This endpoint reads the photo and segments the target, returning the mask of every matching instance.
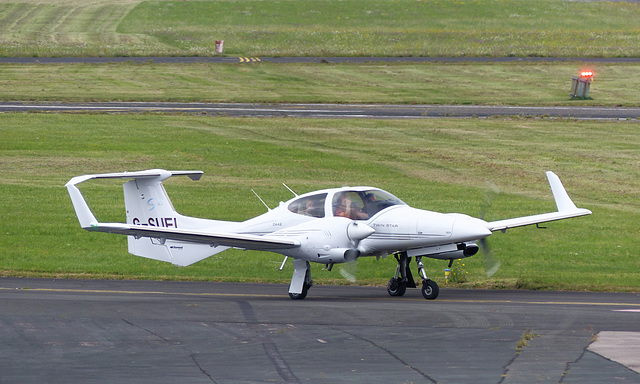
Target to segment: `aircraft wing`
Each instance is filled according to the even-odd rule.
[[[546,173],[556,204],[558,211],[554,212],[535,215],[496,221],[488,222],[488,229],[492,231],[505,231],[510,228],[530,225],[588,215],[592,213],[589,209],[577,208],[570,198],[560,180],[556,174],[548,170]]]
[[[265,250],[295,248],[300,246],[298,240],[267,237],[269,235],[261,236],[245,234],[223,233],[215,233],[203,231],[185,230],[170,228],[153,227],[120,223],[93,223],[91,226],[83,228],[89,231],[122,234],[137,237],[147,237],[157,239],[161,241],[169,239],[194,243],[208,244],[213,247],[222,246],[254,250]]]

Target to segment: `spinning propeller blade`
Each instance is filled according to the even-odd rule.
[[[496,260],[493,256],[491,251],[488,245],[486,238],[482,238],[479,242],[483,257],[483,261],[487,278],[492,277],[499,269],[501,265],[500,261]]]
[[[501,265],[500,261],[495,259],[490,249],[486,238],[482,238],[479,242],[483,257],[483,262],[487,278],[491,278],[499,269]],[[485,183],[486,189],[479,217],[483,221],[487,212],[491,207],[495,197],[499,192],[498,187],[494,184],[488,181]]]
[[[352,243],[354,248],[354,258],[341,266],[339,273],[351,283],[355,283],[357,279],[356,274],[357,265],[356,263],[360,253],[357,249],[360,241],[373,234],[375,230],[363,222],[353,221],[349,225],[347,229],[348,236]]]
[[[346,263],[341,266],[339,272],[346,280],[354,284],[357,280],[357,265],[355,260]]]

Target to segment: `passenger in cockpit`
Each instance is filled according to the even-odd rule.
[[[317,213],[314,200],[310,199],[309,199],[305,201],[305,206],[303,214],[309,216],[318,216]]]

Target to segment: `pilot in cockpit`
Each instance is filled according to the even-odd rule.
[[[334,216],[346,217],[355,220],[359,220],[368,219],[369,215],[361,210],[360,204],[354,202],[348,197],[346,193],[342,192],[337,196],[336,203],[337,201],[337,206],[334,212]]]
[[[316,209],[314,200],[311,199],[307,199],[305,203],[304,210],[303,214],[309,216],[317,216],[317,211]]]

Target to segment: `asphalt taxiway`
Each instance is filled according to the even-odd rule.
[[[534,107],[459,105],[401,105],[379,104],[268,104],[246,103],[173,103],[151,102],[104,102],[82,103],[42,102],[0,102],[0,112],[88,113],[189,113],[214,116],[251,117],[291,117],[314,118],[361,118],[390,119],[457,118],[484,118],[496,116],[514,116],[603,120],[640,120],[640,107],[590,107],[556,106]]]
[[[342,382],[391,383],[640,383],[640,294],[631,293],[600,293],[442,289],[437,301],[424,301],[419,290],[409,290],[403,298],[389,298],[384,287],[332,286],[313,286],[306,301],[289,300],[286,285],[222,283],[67,280],[0,278],[0,383],[219,383],[329,383]]]

